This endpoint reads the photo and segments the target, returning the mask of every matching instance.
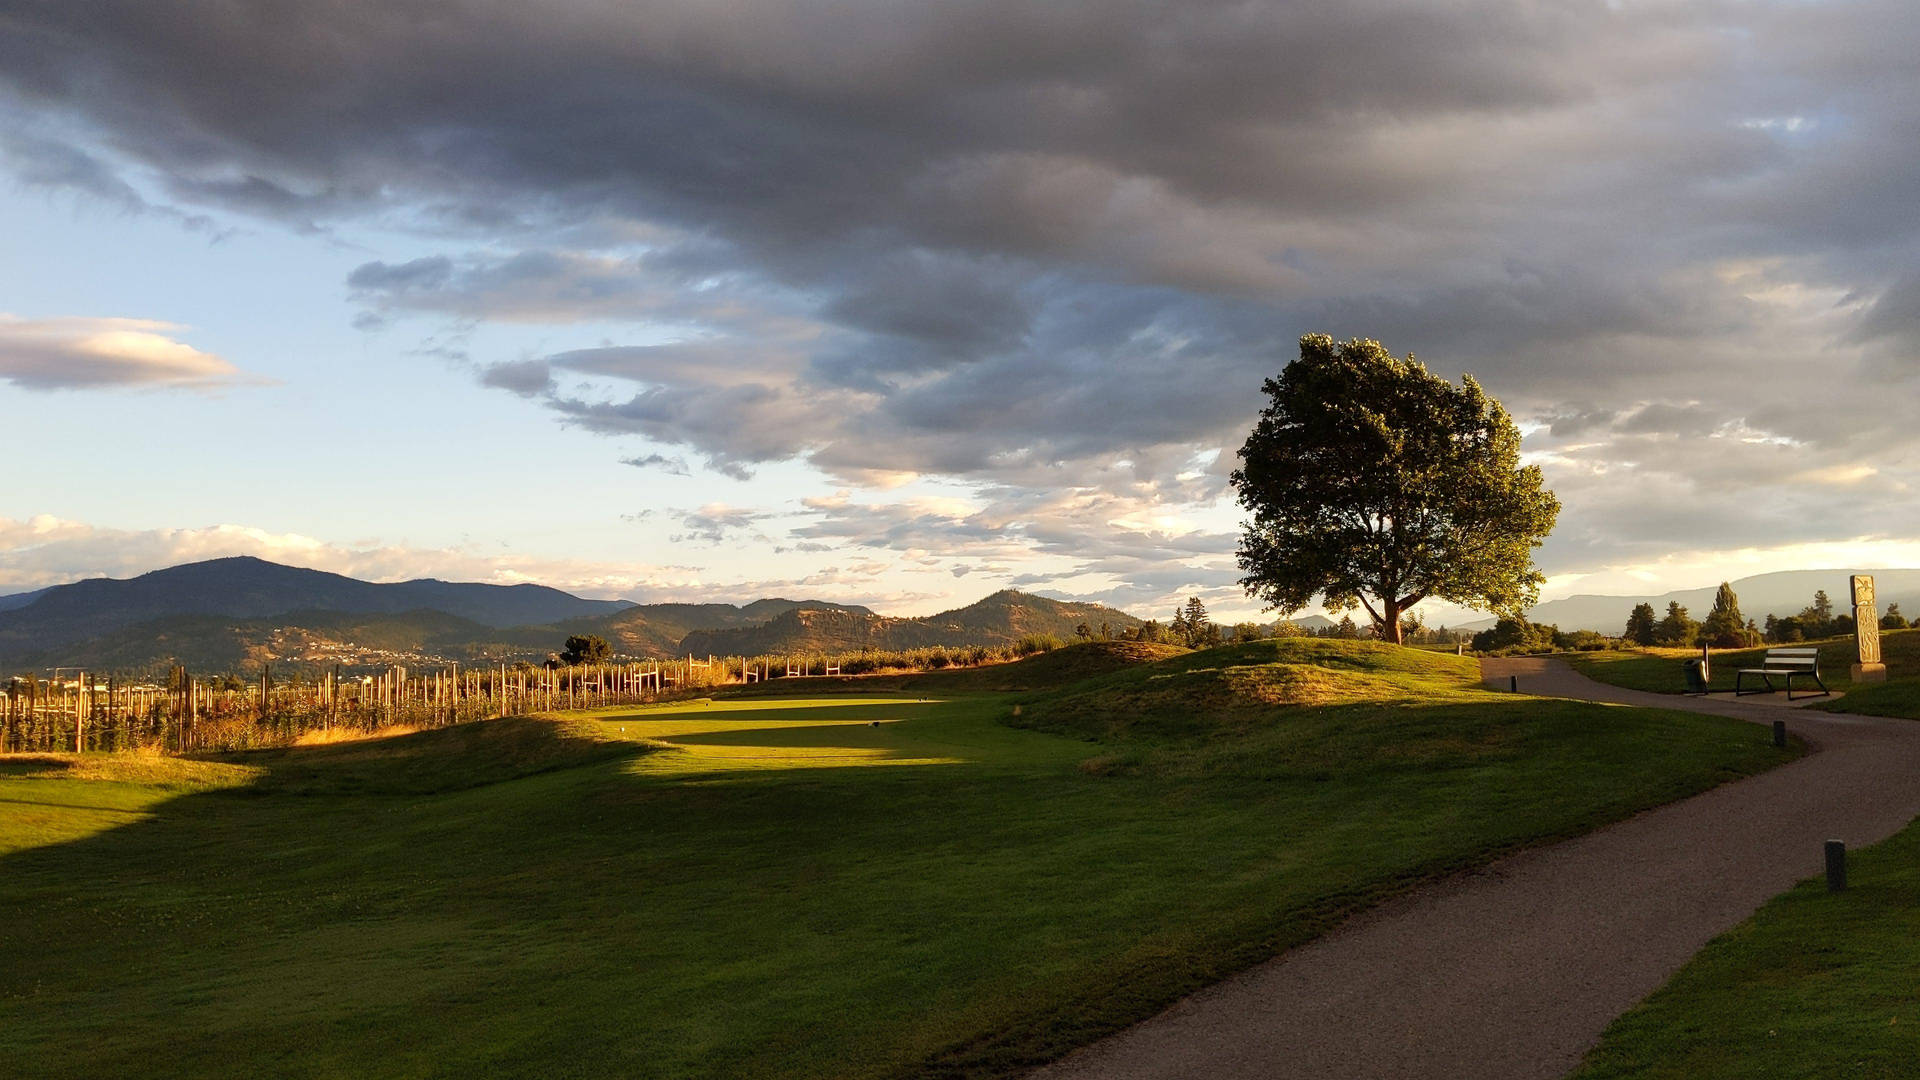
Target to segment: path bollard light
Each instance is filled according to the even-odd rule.
[[[1839,840],[1828,840],[1825,844],[1825,857],[1828,891],[1834,893],[1845,891],[1847,887],[1846,847],[1844,842]]]
[[[1510,692],[1514,692],[1517,693],[1518,689],[1517,675],[1510,675]]]
[[[1780,720],[1772,721],[1773,745],[1777,748],[1785,748],[1787,744],[1787,734],[1785,721]]]

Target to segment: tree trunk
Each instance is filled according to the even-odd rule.
[[[1398,645],[1404,645],[1404,634],[1400,619],[1401,611],[1394,599],[1390,597],[1382,600],[1382,615],[1383,625],[1381,635],[1382,640]]]

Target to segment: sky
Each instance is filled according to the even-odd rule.
[[[376,579],[527,580],[637,601],[807,596],[924,615],[1008,586],[1157,614],[1196,594],[1222,617],[1254,616],[1233,557],[1241,517],[1226,479],[1273,376],[1308,332],[1376,339],[1453,379],[1470,372],[1512,412],[1564,510],[1537,558],[1552,596],[1691,587],[1771,569],[1919,566],[1920,144],[1920,17],[1905,0],[1234,3],[1182,0],[1010,2],[498,0],[0,0],[0,592],[243,553]]]

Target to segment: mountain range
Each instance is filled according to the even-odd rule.
[[[1069,637],[1080,622],[1124,629],[1141,621],[1115,609],[1005,591],[959,609],[924,618],[889,617],[863,607],[816,600],[762,599],[742,605],[590,600],[538,585],[507,586],[422,580],[383,584],[241,556],[182,565],[127,579],[91,579],[0,598],[0,665],[22,670],[77,665],[100,671],[147,671],[174,664],[210,671],[235,671],[268,663],[290,668],[544,659],[574,633],[600,635],[624,656],[753,654],[1007,644],[1035,632]]]

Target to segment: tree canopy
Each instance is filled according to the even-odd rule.
[[[1622,636],[1631,643],[1642,646],[1653,646],[1656,641],[1656,614],[1651,604],[1643,602],[1638,604],[1632,609]]]
[[[607,641],[597,635],[575,635],[567,637],[561,659],[568,665],[605,663],[613,653],[611,647]]]
[[[1655,626],[1655,638],[1657,644],[1671,647],[1688,646],[1695,643],[1699,635],[1700,624],[1690,617],[1688,609],[1673,600],[1668,606],[1666,613]]]
[[[1752,643],[1748,639],[1747,622],[1740,610],[1737,596],[1729,583],[1723,582],[1718,588],[1712,610],[1700,627],[1700,636],[1706,643],[1715,647],[1730,648],[1744,647]]]
[[[1412,355],[1400,360],[1375,340],[1336,341],[1318,333],[1300,339],[1300,357],[1262,387],[1270,400],[1240,451],[1242,466],[1231,475],[1240,503],[1253,517],[1245,523],[1238,554],[1243,588],[1289,615],[1321,596],[1334,611],[1364,606],[1382,640],[1403,641],[1401,613],[1429,597],[1516,616],[1535,601],[1542,576],[1532,565],[1532,552],[1551,531],[1560,507],[1536,467],[1519,465],[1520,434],[1505,410],[1468,375],[1458,387],[1426,370]]]

